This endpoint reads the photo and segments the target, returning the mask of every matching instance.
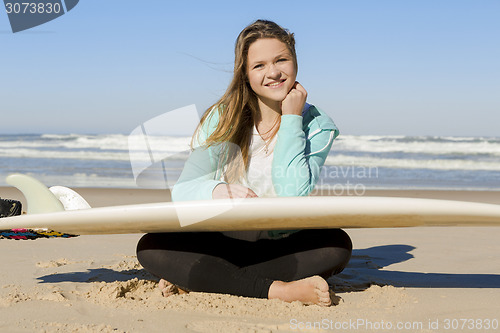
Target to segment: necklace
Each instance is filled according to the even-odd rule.
[[[269,147],[275,136],[277,132],[277,130],[275,130],[276,125],[279,123],[280,123],[281,118],[282,117],[278,116],[275,121],[272,127],[266,132],[265,131],[264,135],[270,134],[268,133],[273,132],[265,139],[259,132],[259,135],[264,142],[265,142],[264,147],[264,151],[266,155],[269,153]],[[279,129],[279,126],[276,127]]]
[[[264,151],[266,155],[268,154],[269,150],[269,146],[271,142],[272,140],[273,142],[274,137],[274,136],[272,137],[267,140],[265,140]]]

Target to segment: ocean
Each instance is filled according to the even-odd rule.
[[[500,190],[500,137],[366,136],[342,135],[335,142],[322,170],[318,187],[333,189],[336,194],[347,194],[369,189],[441,189],[464,190]],[[0,186],[6,186],[5,177],[12,173],[22,173],[34,176],[49,186],[60,185],[71,187],[95,187],[134,188],[139,187],[133,175],[151,164],[151,160],[169,157],[158,168],[170,186],[175,183],[189,154],[190,137],[164,137],[132,138],[127,135],[114,134],[106,135],[88,135],[76,134],[62,135],[44,134],[40,135],[0,135]],[[145,187],[156,187],[151,182]]]

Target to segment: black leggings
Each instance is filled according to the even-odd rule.
[[[193,291],[221,293],[250,297],[267,298],[270,285],[274,280],[292,281],[315,275],[322,275],[325,279],[334,274],[340,273],[348,263],[352,250],[352,244],[348,235],[342,229],[327,229],[323,230],[302,230],[282,239],[274,240],[265,239],[252,242],[230,238],[218,232],[198,232],[145,234],[137,245],[137,257],[142,266],[153,275],[166,280],[186,290]]]

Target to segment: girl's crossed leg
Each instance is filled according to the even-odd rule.
[[[274,240],[265,239],[252,242],[231,238],[217,232],[198,232],[146,234],[139,242],[137,249],[137,257],[143,267],[156,276],[166,280],[185,290],[192,291],[222,293],[248,297],[269,298],[277,298],[287,301],[299,301],[329,306],[328,285],[325,280],[331,275],[340,273],[348,263],[352,250],[352,244],[348,235],[342,229],[322,229],[320,230],[302,230],[282,239]]]

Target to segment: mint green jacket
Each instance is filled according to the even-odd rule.
[[[282,115],[280,127],[277,134],[277,139],[274,149],[272,167],[272,180],[276,194],[281,197],[300,196],[307,196],[314,188],[319,178],[321,168],[324,164],[334,139],[338,136],[339,131],[328,115],[313,105],[306,104],[303,111],[302,116],[296,115]],[[212,117],[201,127],[195,140],[194,149],[186,162],[183,170],[179,179],[172,189],[172,201],[205,200],[212,200],[212,191],[218,185],[225,182],[221,180],[221,171],[223,166],[218,165],[217,147],[204,148],[203,144],[216,127],[218,122],[218,112],[212,112]]]

